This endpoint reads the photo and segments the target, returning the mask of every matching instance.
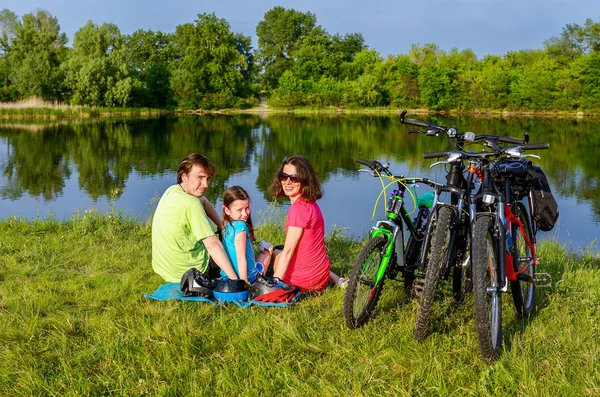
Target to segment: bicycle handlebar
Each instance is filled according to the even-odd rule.
[[[360,164],[364,165],[372,169],[377,162],[378,161],[370,160],[372,161],[362,159],[360,158],[356,158],[355,161]]]
[[[422,128],[427,128],[430,126],[429,124],[419,120],[411,119],[405,117],[407,111],[405,110],[404,109],[401,113],[400,117],[401,123],[406,124],[413,125]]]
[[[411,125],[425,129],[427,131],[421,133],[430,136],[437,136],[437,133],[445,133],[450,138],[457,140],[473,141],[484,140],[492,140],[497,143],[524,144],[528,142],[528,134],[525,133],[527,139],[521,139],[508,136],[490,135],[475,135],[474,133],[470,132],[459,133],[454,127],[448,128],[434,124],[427,123],[420,120],[406,118],[407,110],[402,110],[400,117],[401,123]]]
[[[440,151],[438,152],[427,152],[423,153],[423,157],[426,159],[444,157],[449,151]]]
[[[547,149],[549,148],[549,144],[547,143],[534,143],[530,144],[525,144],[520,146],[521,148],[521,150],[538,150]]]
[[[433,188],[439,185],[439,184],[432,180],[428,178],[405,178],[402,176],[393,176],[389,171],[387,167],[383,165],[377,160],[368,160],[357,158],[354,160],[358,163],[366,166],[381,173],[384,172],[388,175],[393,177],[397,179],[401,179],[405,180],[409,184],[423,183]]]
[[[540,150],[549,148],[549,144],[544,142],[539,143],[523,144],[518,146],[512,147],[503,148],[499,150],[489,151],[484,151],[478,152],[458,150],[452,150],[433,152],[426,152],[422,154],[425,159],[444,157],[451,153],[455,153],[459,154],[464,158],[484,158],[495,157],[499,156],[503,154],[507,154],[511,149],[516,149],[520,151],[533,150]]]
[[[477,136],[476,136],[475,140],[482,140],[489,139],[502,143],[523,144],[526,142],[522,139],[507,136],[487,135],[479,135]]]

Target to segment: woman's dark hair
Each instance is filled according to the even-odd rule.
[[[182,176],[188,174],[194,166],[200,166],[209,176],[213,176],[215,169],[214,164],[205,156],[201,154],[196,153],[192,153],[184,158],[180,164],[178,168],[177,175],[177,182],[178,184],[182,183]]]
[[[242,187],[238,186],[232,186],[225,190],[223,197],[222,224],[222,228],[225,229],[227,222],[232,223],[232,219],[227,215],[225,211],[225,207],[229,208],[232,203],[237,200],[246,200],[250,201],[249,195]],[[251,235],[247,236],[254,240],[254,229],[250,213],[246,221],[250,234]]]
[[[276,173],[269,189],[272,196],[277,199],[285,196],[285,195],[280,178],[280,173],[282,172],[285,165],[290,164],[296,167],[297,172],[297,176],[301,184],[301,197],[307,201],[315,201],[321,198],[323,194],[319,180],[313,167],[309,160],[303,156],[293,156],[284,159]]]

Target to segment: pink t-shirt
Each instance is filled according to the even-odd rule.
[[[299,197],[291,206],[286,221],[286,234],[289,226],[298,227],[304,229],[297,247],[284,276],[284,282],[297,286],[306,291],[319,291],[324,289],[328,286],[330,267],[330,261],[325,250],[324,229],[324,220],[320,208],[316,202],[308,202]]]

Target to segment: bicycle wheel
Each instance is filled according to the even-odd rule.
[[[423,289],[421,293],[417,318],[413,335],[415,339],[420,340],[425,339],[428,333],[430,315],[435,295],[443,269],[443,264],[447,256],[448,243],[450,238],[450,225],[453,215],[452,209],[445,207],[441,207],[437,215],[437,219],[433,220],[430,251],[425,254],[429,256]]]
[[[513,246],[513,262],[514,270],[517,272],[526,266],[525,274],[532,278],[535,278],[535,265],[532,263],[533,255],[531,248],[527,245],[524,237],[526,236],[533,243],[533,237],[531,225],[524,204],[519,202],[513,209],[514,214],[523,224],[524,233],[522,233],[519,225],[513,222],[511,227],[512,231]],[[535,297],[536,287],[534,282],[522,281],[511,281],[511,291],[517,314],[519,316],[527,317],[534,313],[535,309]]]
[[[473,233],[473,250],[472,254],[473,272],[473,287],[476,325],[480,350],[485,361],[490,363],[498,356],[502,341],[502,311],[501,292],[499,288],[498,269],[498,255],[493,231],[494,219],[490,216],[481,216],[476,220]]]
[[[375,285],[376,277],[384,255],[384,251],[387,244],[387,239],[382,236],[369,239],[360,252],[351,272],[348,284],[344,298],[343,312],[345,317],[347,326],[352,329],[357,328],[365,324],[368,320],[379,299],[385,279],[382,279],[379,285]]]

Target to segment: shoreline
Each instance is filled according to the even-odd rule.
[[[71,110],[51,109],[40,107],[31,107],[15,110],[14,114],[5,114],[0,108],[0,120],[27,120],[44,119],[48,120],[100,118],[146,116],[183,115],[198,115],[219,114],[223,115],[246,114],[258,115],[264,117],[271,115],[282,114],[292,115],[296,114],[331,115],[341,116],[346,115],[397,115],[404,109],[399,108],[389,109],[374,109],[318,108],[314,109],[306,108],[297,108],[283,109],[263,107],[258,107],[246,109],[192,110],[173,110],[161,109],[151,110],[145,109],[126,111],[109,111],[105,110],[84,112],[75,112]],[[407,109],[409,114],[428,115],[441,115],[458,117],[463,116],[475,117],[504,118],[516,117],[529,118],[546,118],[550,117],[563,118],[574,118],[579,119],[600,117],[600,113],[585,112],[547,111],[482,110],[463,111],[459,110],[452,110],[438,111],[426,109]],[[54,114],[47,114],[49,110]],[[18,114],[24,112],[30,114]]]

